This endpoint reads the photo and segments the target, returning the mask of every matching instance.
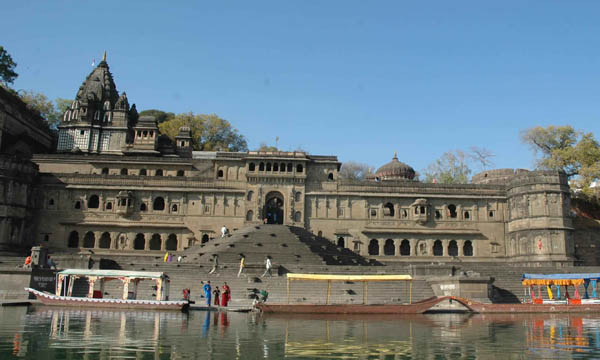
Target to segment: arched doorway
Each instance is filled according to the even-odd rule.
[[[379,243],[377,239],[372,239],[369,244],[368,249],[368,251],[369,255],[379,255]]]
[[[265,201],[264,216],[267,220],[267,224],[283,224],[284,213],[283,209],[284,205],[284,199],[282,194],[278,192],[271,192],[267,194]]]
[[[344,248],[345,246],[345,239],[343,237],[339,237],[337,242],[337,246],[340,247]]]

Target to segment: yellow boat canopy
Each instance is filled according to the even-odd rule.
[[[522,285],[526,286],[537,285],[550,285],[573,286],[578,286],[590,281],[597,281],[600,277],[600,273],[584,273],[582,274],[523,274],[522,279]]]
[[[409,275],[341,275],[319,274],[307,274],[287,273],[287,280],[302,280],[325,281],[354,281],[358,282],[375,281],[405,281],[412,280],[412,277]]]

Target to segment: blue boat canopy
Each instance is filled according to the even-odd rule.
[[[596,279],[600,279],[600,273],[581,273],[579,274],[523,274],[521,279],[532,279],[532,280],[536,279],[555,280],[568,279],[572,280],[573,279],[586,279],[591,280]]]

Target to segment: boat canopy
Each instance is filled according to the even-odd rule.
[[[99,270],[77,269],[66,269],[61,271],[56,275],[87,277],[122,278],[149,279],[154,279],[165,278],[164,272],[131,271],[123,270]]]
[[[587,282],[600,279],[600,273],[582,273],[578,274],[522,274],[522,283],[524,286],[537,285],[558,285],[567,286],[571,285],[576,286],[581,285]]]
[[[287,273],[287,280],[306,280],[329,281],[354,281],[358,282],[365,281],[391,281],[412,280],[412,277],[409,275],[340,275],[318,274],[309,274]]]

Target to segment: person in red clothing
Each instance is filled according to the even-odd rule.
[[[221,301],[221,306],[226,307],[231,298],[230,293],[231,292],[230,288],[227,284],[226,282],[225,282],[222,288]]]
[[[24,265],[25,268],[29,268],[31,264],[32,258],[31,260],[31,256],[27,256],[25,260]]]

